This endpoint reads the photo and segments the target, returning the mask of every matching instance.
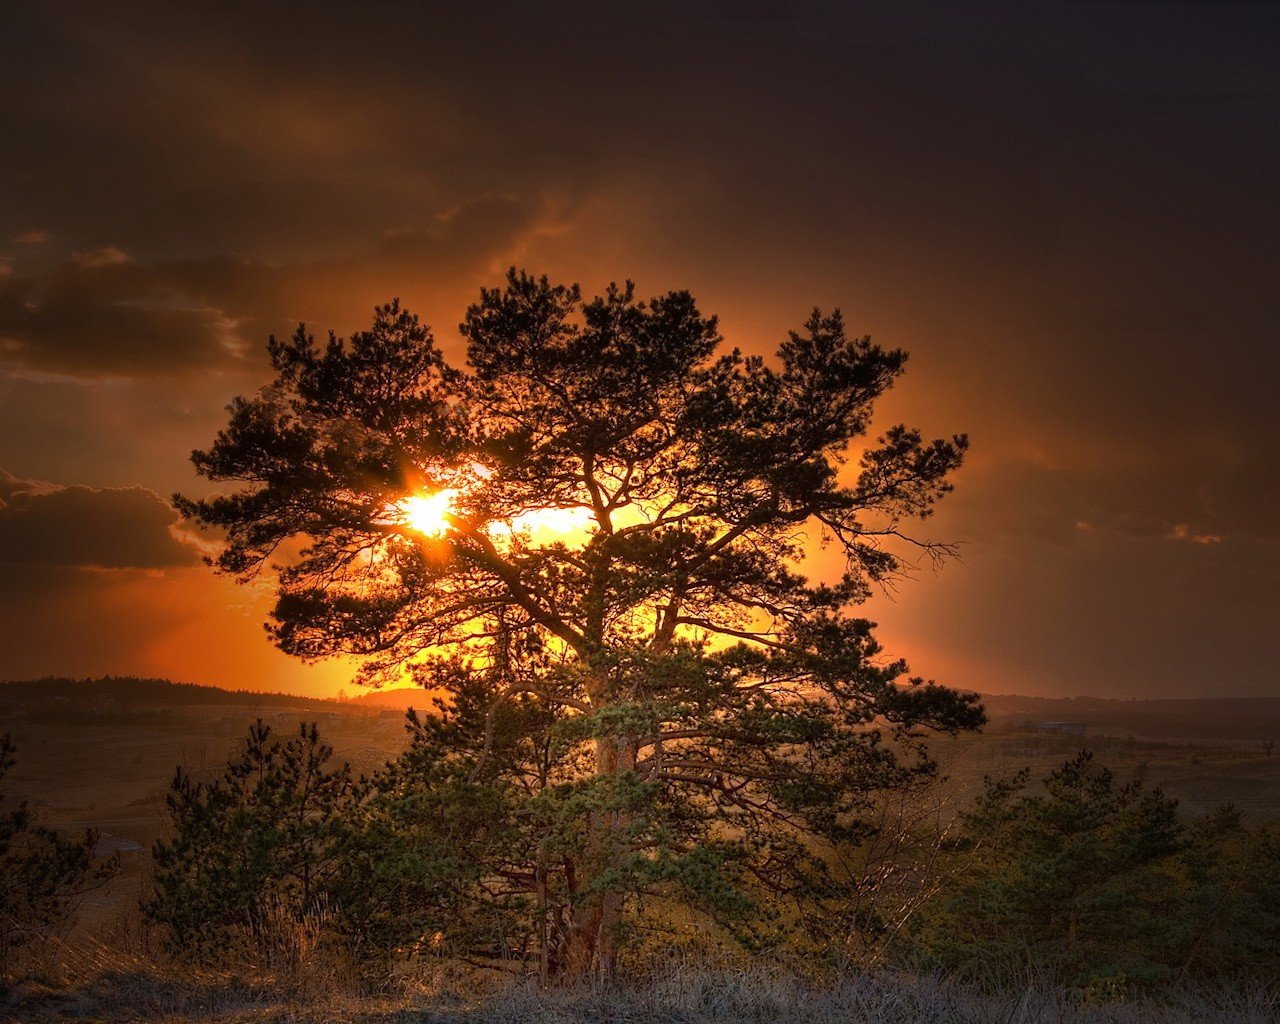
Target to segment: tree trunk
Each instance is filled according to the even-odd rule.
[[[620,852],[619,836],[630,826],[632,816],[624,811],[599,809],[590,813],[586,846],[581,863],[581,889],[585,889],[573,908],[564,966],[565,981],[598,984],[609,981],[615,970],[617,932],[623,907],[623,894],[615,890],[599,888],[597,881],[603,873],[616,865]],[[635,769],[635,746],[631,737],[607,736],[596,740],[596,777],[619,776]]]

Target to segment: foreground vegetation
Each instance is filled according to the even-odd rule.
[[[1106,999],[1029,979],[1015,994],[931,976],[904,976],[882,971],[851,972],[821,981],[756,968],[715,970],[673,962],[605,990],[589,986],[545,990],[528,983],[493,983],[492,979],[427,974],[406,980],[393,991],[356,996],[329,988],[289,989],[270,977],[256,980],[157,974],[154,970],[105,969],[78,983],[28,982],[0,997],[0,1019],[45,1024],[90,1020],[161,1020],[176,1024],[550,1024],[790,1024],[954,1024],[958,1022],[1013,1024],[1272,1024],[1279,1005],[1276,993],[1259,986],[1180,986],[1155,996]]]
[[[200,1011],[203,1019],[372,1019],[419,1010],[434,1020],[631,1019],[639,1006],[666,1020],[781,1020],[787,998],[818,1017],[856,1011],[874,1021],[898,1006],[903,1020],[986,1019],[999,1006],[1002,1020],[1263,1020],[1280,983],[1280,837],[1266,828],[1246,828],[1229,809],[1184,823],[1173,800],[1139,782],[1120,783],[1088,753],[1073,758],[1042,780],[1021,775],[991,780],[981,798],[953,819],[936,816],[927,789],[883,805],[876,837],[845,848],[831,865],[846,886],[842,899],[808,903],[802,915],[783,897],[762,906],[777,925],[764,944],[651,889],[633,909],[620,936],[621,977],[652,979],[604,1015],[593,989],[572,985],[550,996],[532,950],[539,908],[510,900],[485,877],[475,852],[493,839],[478,826],[493,816],[479,789],[436,792],[406,779],[423,754],[417,743],[373,777],[353,778],[312,725],[280,738],[258,722],[225,765],[197,779],[179,770],[169,793],[170,833],[155,849],[155,876],[141,903],[146,912],[109,933],[68,939],[57,918],[88,881],[83,872],[68,873],[42,922],[15,928],[24,877],[33,892],[49,892],[51,879],[12,842],[4,894],[11,954],[4,1011],[13,1019],[179,1017]],[[29,830],[35,844],[51,843],[49,829]]]
[[[875,825],[812,855],[823,884],[802,890],[752,890],[726,914],[723,902],[689,900],[687,879],[646,877],[633,891],[617,936],[623,952],[643,961],[676,953],[699,958],[768,953],[811,965],[839,962],[912,969],[1017,986],[1029,971],[1046,981],[1097,994],[1148,991],[1171,984],[1239,979],[1280,981],[1280,836],[1265,828],[1246,828],[1229,806],[1193,823],[1180,820],[1175,801],[1137,781],[1123,784],[1085,751],[1032,786],[1027,772],[989,780],[983,796],[951,822],[929,817],[929,786],[883,798]],[[410,716],[414,742],[381,772],[356,782],[312,726],[281,742],[260,722],[220,776],[200,783],[179,771],[168,799],[174,836],[157,844],[155,894],[145,908],[173,951],[208,965],[232,953],[275,963],[300,941],[342,952],[376,986],[408,957],[430,955],[548,981],[541,950],[547,907],[503,885],[506,873],[520,869],[511,845],[526,842],[533,851],[571,848],[573,823],[553,818],[523,822],[504,817],[503,792],[472,772],[452,772],[431,741],[448,720]],[[492,728],[490,756],[504,757],[506,729]]]

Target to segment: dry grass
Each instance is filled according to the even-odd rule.
[[[106,969],[80,984],[27,981],[0,998],[0,1020],[38,1024],[67,1024],[72,1021],[155,1021],[170,1024],[499,1024],[897,1024],[1274,1024],[1280,1011],[1280,993],[1261,990],[1186,990],[1140,1001],[1090,999],[1061,989],[1029,986],[1017,994],[995,994],[934,979],[859,972],[819,984],[762,970],[716,971],[676,964],[650,978],[604,990],[585,988],[545,992],[525,983],[494,984],[493,980],[429,970],[405,982],[399,992],[362,997],[323,988],[285,990],[262,978],[254,981],[190,974],[164,976],[153,971]]]
[[[794,1024],[1022,1024],[1273,1024],[1278,1010],[1275,997],[1262,992],[1186,992],[1167,1002],[1089,1002],[1060,989],[1028,988],[1017,996],[985,994],[976,988],[951,986],[935,979],[905,978],[887,974],[856,973],[828,984],[814,985],[760,971],[714,973],[696,969],[677,969],[646,983],[609,992],[577,991],[542,993],[528,987],[513,988],[474,1007],[429,1009],[417,1019],[434,1024]]]

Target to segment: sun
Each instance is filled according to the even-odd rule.
[[[590,531],[592,520],[590,512],[584,508],[545,507],[525,510],[506,520],[489,521],[481,529],[494,539],[508,544],[517,535],[536,542],[557,541],[571,535],[584,535]],[[454,529],[458,499],[464,495],[465,486],[458,486],[410,494],[395,504],[394,521],[427,538],[441,538]],[[481,467],[476,467],[476,476],[484,480],[489,474]]]
[[[457,489],[448,488],[429,494],[417,494],[409,496],[397,504],[407,527],[427,537],[441,537],[451,528],[450,516],[453,510],[452,506],[459,493]]]

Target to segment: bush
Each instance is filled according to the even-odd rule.
[[[963,819],[962,837],[956,846],[954,883],[921,911],[909,934],[908,958],[917,963],[985,979],[1003,973],[1009,981],[1030,973],[1091,991],[1112,992],[1222,975],[1274,978],[1280,969],[1280,840],[1264,831],[1247,832],[1228,808],[1190,827],[1179,821],[1176,801],[1136,781],[1122,786],[1085,751],[1048,776],[1040,792],[1028,792],[1028,773],[989,782],[986,793]]]
[[[155,845],[154,895],[143,907],[149,919],[164,926],[170,951],[212,964],[248,959],[249,965],[276,975],[304,976],[315,962],[360,964],[359,974],[384,974],[392,957],[427,950],[472,949],[479,936],[493,937],[511,930],[495,918],[490,891],[480,886],[483,847],[507,818],[497,789],[476,783],[428,741],[432,730],[418,722],[411,749],[369,779],[353,780],[348,766],[332,764],[333,752],[313,724],[302,724],[294,737],[282,742],[259,720],[216,778],[201,782],[179,767],[166,798],[172,834]]]
[[[80,895],[104,882],[118,867],[115,859],[95,860],[96,833],[89,831],[79,838],[68,838],[36,822],[29,803],[4,791],[3,781],[16,762],[16,751],[9,734],[0,735],[0,976],[7,976],[17,951],[37,936],[61,933],[69,924]]]
[[[197,781],[182,767],[176,771],[166,802],[173,835],[155,844],[155,893],[144,909],[148,917],[166,927],[169,946],[177,952],[204,954],[247,943],[265,956],[276,942],[282,918],[300,925],[324,913],[328,893],[342,869],[340,853],[344,829],[344,812],[354,801],[354,789],[348,765],[331,766],[332,748],[321,741],[316,725],[301,725],[297,734],[283,743],[273,738],[270,727],[259,721],[252,726],[240,752],[229,760],[221,776],[211,781]]]

